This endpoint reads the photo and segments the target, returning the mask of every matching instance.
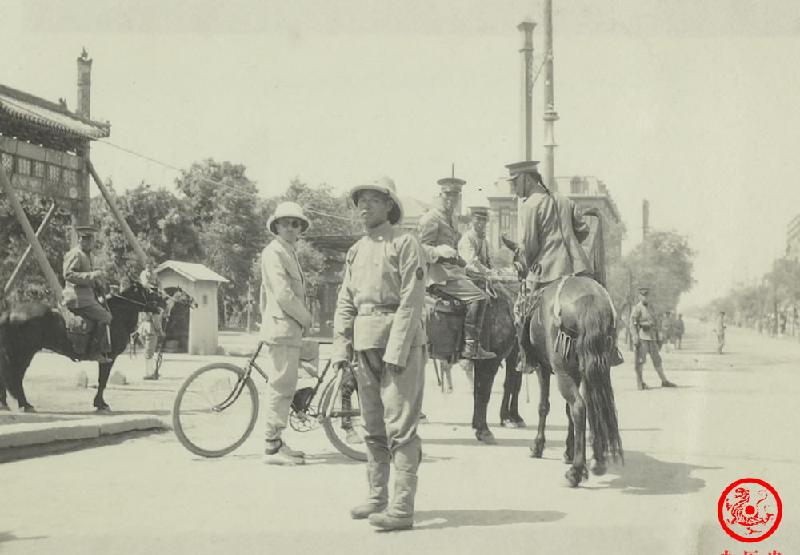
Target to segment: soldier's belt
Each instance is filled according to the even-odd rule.
[[[375,314],[387,314],[396,312],[399,307],[399,304],[370,304],[366,303],[359,306],[356,313],[360,316]]]

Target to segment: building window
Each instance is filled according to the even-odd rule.
[[[56,183],[61,180],[61,167],[53,165],[48,165],[48,181]]]
[[[40,161],[34,161],[32,168],[32,175],[41,179],[45,178],[45,169],[46,167],[44,163]]]
[[[2,162],[2,167],[3,169],[9,177],[13,171],[14,159],[12,155],[6,153],[2,153],[0,157]]]
[[[588,185],[587,180],[579,176],[573,176],[570,181],[570,194],[586,194],[588,191]]]
[[[17,173],[24,175],[31,175],[31,161],[27,159],[17,157]]]

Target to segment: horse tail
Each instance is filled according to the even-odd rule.
[[[604,455],[610,454],[613,460],[623,459],[623,451],[619,432],[617,413],[610,376],[609,354],[613,344],[613,316],[601,298],[593,295],[588,295],[576,300],[576,312],[578,316],[578,335],[576,343],[576,350],[581,371],[586,384],[586,399],[588,419],[593,438],[593,448],[596,453]]]

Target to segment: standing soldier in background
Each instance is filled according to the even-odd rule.
[[[717,350],[718,354],[722,354],[723,349],[725,344],[725,331],[726,327],[725,322],[725,312],[720,310],[715,326],[715,330],[717,337]]]
[[[95,288],[105,285],[105,274],[100,270],[94,270],[91,255],[95,242],[95,234],[98,230],[92,226],[77,226],[75,230],[80,244],[66,253],[63,262],[63,274],[65,285],[62,296],[64,305],[72,312],[86,319],[94,322],[95,326],[86,352],[87,356],[95,356],[95,360],[101,363],[108,363],[113,362],[109,355],[111,347],[109,331],[112,315],[97,299]]]
[[[465,181],[454,177],[441,179],[437,182],[442,188],[439,195],[440,205],[426,212],[421,218],[418,225],[419,238],[430,262],[428,282],[437,285],[438,289],[467,303],[467,310],[464,326],[464,349],[461,356],[466,359],[488,359],[495,358],[495,354],[482,348],[480,344],[480,330],[482,326],[488,297],[484,292],[468,279],[463,267],[459,263],[457,248],[459,237],[454,221],[454,210]]]
[[[667,379],[662,368],[662,361],[659,353],[660,343],[658,324],[654,313],[648,302],[648,295],[649,289],[645,287],[639,287],[639,303],[633,308],[630,318],[630,326],[635,348],[635,368],[638,390],[645,390],[649,388],[643,380],[643,366],[648,353],[655,369],[661,380],[662,387],[677,387]]]
[[[682,338],[685,332],[685,326],[684,322],[682,318],[682,314],[678,314],[678,318],[675,324],[675,337],[677,348],[680,350],[682,347]]]
[[[662,345],[667,346],[667,352],[669,352],[669,348],[673,347],[674,331],[674,320],[671,311],[666,311],[661,322],[661,335],[660,337]]]
[[[159,337],[163,335],[161,311],[157,313],[141,312],[139,314],[138,332],[143,341],[144,346],[145,372],[143,379],[148,380],[157,380],[159,377],[157,368],[155,368],[155,361],[154,357]],[[152,261],[148,261],[146,266],[139,276],[140,283],[146,287],[153,289],[158,289],[158,279],[155,273]]]
[[[417,485],[417,471],[422,457],[421,442],[417,430],[423,398],[427,340],[424,327],[425,274],[426,256],[415,236],[396,231],[394,227],[402,218],[402,207],[391,179],[384,177],[367,184],[354,187],[350,193],[368,232],[347,252],[343,283],[339,292],[334,320],[333,364],[340,370],[354,351],[358,361],[357,376],[363,423],[366,428],[368,499],[351,510],[352,519],[369,519],[371,525],[386,530],[407,529],[413,527],[414,501]],[[393,496],[389,505],[388,485],[391,463],[394,467],[395,476]]]

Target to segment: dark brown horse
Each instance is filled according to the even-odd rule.
[[[8,410],[6,388],[16,400],[20,409],[29,412],[35,411],[33,406],[28,402],[22,385],[24,376],[35,354],[45,348],[78,361],[81,355],[75,353],[67,331],[67,326],[63,316],[56,310],[42,303],[34,302],[16,306],[0,315],[0,410]],[[139,312],[154,312],[165,305],[164,297],[156,291],[145,287],[135,280],[131,280],[131,285],[120,293],[108,295],[107,304],[112,316],[110,328],[111,344],[111,363],[98,363],[98,389],[93,401],[93,406],[102,412],[111,409],[104,399],[104,391],[116,357],[126,349],[131,333],[136,329]]]
[[[564,460],[572,465],[565,475],[571,486],[576,486],[589,475],[586,469],[586,428],[587,416],[592,438],[593,459],[592,472],[597,476],[606,472],[606,462],[609,455],[615,460],[623,456],[615,403],[610,377],[610,358],[616,345],[616,335],[614,310],[607,292],[599,283],[589,277],[577,276],[546,286],[541,292],[541,299],[534,311],[526,316],[523,331],[527,360],[539,364],[537,371],[540,387],[539,419],[537,436],[531,449],[533,458],[541,458],[545,443],[545,428],[549,407],[550,376],[555,374],[559,390],[566,401],[569,426]]]
[[[514,325],[513,309],[515,294],[507,285],[499,281],[491,281],[490,289],[493,293],[488,303],[481,332],[481,343],[486,349],[498,355],[491,359],[473,361],[474,371],[473,406],[472,427],[478,440],[490,444],[497,443],[487,421],[487,409],[494,380],[501,362],[505,360],[506,366],[506,376],[503,401],[501,407],[501,422],[524,426],[524,422],[518,413],[517,402],[521,384],[521,374],[516,371],[518,353],[516,332]],[[451,364],[442,360],[443,365]]]

